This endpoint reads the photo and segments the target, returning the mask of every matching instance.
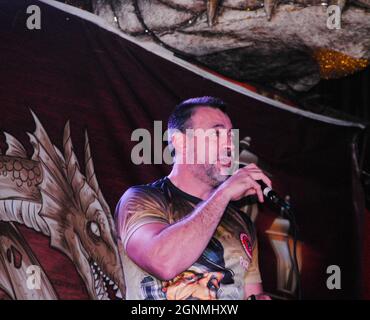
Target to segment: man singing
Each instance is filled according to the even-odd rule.
[[[264,201],[260,185],[256,181],[261,180],[271,187],[271,182],[256,165],[251,164],[228,175],[233,164],[234,147],[231,121],[226,112],[226,105],[222,100],[211,97],[201,97],[187,100],[179,104],[172,113],[168,121],[169,143],[173,150],[174,162],[171,174],[151,184],[131,187],[122,196],[117,206],[115,214],[119,246],[124,270],[126,286],[126,299],[165,299],[169,300],[190,299],[212,300],[217,299],[246,299],[256,296],[261,299],[269,299],[263,292],[262,283],[258,266],[258,249],[256,235],[253,225],[247,214],[237,209],[233,202],[249,195],[256,195],[260,203]],[[205,139],[193,139],[194,143],[189,143],[187,138],[199,130],[210,132]]]

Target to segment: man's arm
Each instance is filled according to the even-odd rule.
[[[262,283],[246,283],[244,289],[244,295],[245,299],[247,299],[252,295],[256,296],[256,300],[271,300],[271,299],[268,295],[264,294]]]
[[[259,268],[259,247],[258,242],[256,237],[253,248],[252,255],[252,259],[244,278],[244,299],[249,299],[253,295],[256,300],[271,300],[269,296],[264,294],[263,286]]]
[[[215,190],[211,196],[200,204],[185,218],[171,225],[166,225],[162,223],[148,223],[138,228],[127,241],[126,248],[127,255],[140,267],[160,279],[165,280],[171,279],[191,266],[201,255],[205,249],[213,235],[228,204],[232,200],[237,200],[247,195],[253,194],[257,194],[260,201],[263,202],[263,195],[260,186],[255,180],[263,180],[266,184],[271,185],[270,180],[254,165],[250,165],[239,170],[231,177]],[[124,214],[124,212],[119,212],[119,214]]]
[[[207,200],[203,202],[189,215],[183,219],[171,225],[166,225],[162,223],[149,223],[142,226],[134,232],[127,242],[126,250],[129,257],[138,265],[143,269],[163,280],[170,280],[193,264],[203,252],[208,244],[218,224],[229,201],[228,197],[223,192],[217,191]]]

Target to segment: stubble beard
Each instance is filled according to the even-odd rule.
[[[196,165],[193,170],[194,175],[199,179],[214,188],[216,188],[220,185],[226,180],[227,180],[228,176],[224,174],[221,174],[220,170],[213,164],[203,164],[201,165]]]

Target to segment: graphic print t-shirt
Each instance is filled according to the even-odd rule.
[[[169,178],[165,177],[151,184],[130,187],[121,198],[117,206],[121,210],[118,219],[118,227],[120,235],[119,247],[124,271],[126,286],[126,299],[133,300],[216,300],[231,300],[244,298],[244,287],[246,283],[257,283],[261,282],[258,266],[258,249],[253,225],[247,214],[239,210],[231,204],[228,205],[218,226],[205,251],[192,266],[169,281],[163,281],[146,272],[138,266],[127,256],[126,247],[129,238],[137,229],[146,224],[155,222],[170,225],[189,215],[202,200],[184,192],[173,185]]]

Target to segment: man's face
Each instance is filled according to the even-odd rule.
[[[212,186],[216,187],[226,180],[229,174],[230,169],[233,164],[234,148],[233,139],[232,124],[230,118],[221,110],[205,106],[195,109],[190,120],[191,131],[187,130],[186,135],[187,142],[186,145],[186,152],[187,160],[194,159],[194,165],[188,166],[198,178]]]

